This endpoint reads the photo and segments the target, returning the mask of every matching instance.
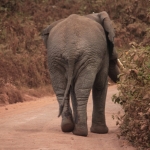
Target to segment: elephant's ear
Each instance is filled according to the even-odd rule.
[[[47,42],[49,34],[52,28],[65,19],[62,19],[54,22],[46,28],[41,32],[41,36],[44,42],[46,49],[47,47]]]
[[[101,23],[104,29],[106,34],[108,47],[110,54],[111,55],[112,55],[114,47],[114,40],[115,34],[114,29],[112,25],[112,21],[110,19],[108,14],[106,14],[108,13],[104,11],[98,14],[98,15]]]
[[[104,11],[98,14],[98,15],[101,23],[106,33],[107,31],[108,35],[108,39],[113,43],[114,43],[114,39],[115,35],[114,29],[112,25],[112,21],[110,19],[108,14],[106,14],[108,13]]]

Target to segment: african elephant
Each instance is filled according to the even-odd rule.
[[[66,18],[60,20],[53,23],[43,30],[41,34],[47,49],[48,57],[48,65],[50,73],[51,82],[59,104],[59,116],[62,116],[61,128],[63,132],[73,132],[73,134],[83,136],[88,136],[87,119],[87,106],[88,98],[92,88],[93,102],[93,108],[91,132],[104,134],[108,132],[108,128],[105,121],[105,104],[107,89],[107,80],[108,74],[112,80],[116,83],[119,72],[117,65],[117,54],[114,49],[114,30],[111,24],[111,20],[106,12],[102,12],[100,13],[92,14],[84,16],[73,14]],[[70,106],[70,102],[69,100],[71,94],[71,98],[73,110],[73,114]]]

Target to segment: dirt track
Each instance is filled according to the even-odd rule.
[[[84,137],[76,136],[71,133],[62,133],[60,127],[60,123],[61,119],[57,118],[58,112],[58,105],[55,97],[47,97],[39,99],[39,100],[22,103],[13,104],[6,107],[0,107],[0,150],[134,150],[133,146],[130,146],[128,142],[124,140],[119,140],[116,135],[117,133],[117,128],[115,122],[112,118],[112,114],[117,113],[120,108],[119,106],[114,104],[111,100],[112,95],[117,92],[116,86],[109,86],[107,95],[106,114],[106,118],[107,124],[109,128],[109,133],[104,135],[91,133],[89,130],[88,137]],[[88,104],[88,127],[90,128],[91,123],[92,107],[91,95]]]

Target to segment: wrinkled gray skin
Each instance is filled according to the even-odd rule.
[[[42,31],[42,37],[48,52],[48,63],[52,85],[57,98],[59,104],[60,110],[59,116],[62,116],[61,128],[63,132],[73,132],[73,134],[83,136],[88,136],[87,121],[87,106],[88,98],[92,88],[93,100],[93,108],[92,121],[91,132],[104,134],[108,132],[108,128],[105,121],[105,104],[107,89],[107,76],[109,75],[111,79],[115,82],[117,81],[117,76],[119,73],[118,68],[116,63],[117,55],[114,51],[113,45],[114,33],[108,14],[105,11],[100,13],[87,15],[88,16],[81,16],[73,14],[66,18],[55,22]],[[72,104],[73,108],[73,115],[70,105],[69,96],[71,95]]]

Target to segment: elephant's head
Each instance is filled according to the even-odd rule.
[[[118,75],[120,74],[119,68],[120,66],[120,62],[118,58],[118,56],[115,49],[114,49],[109,61],[109,65],[108,74],[111,79],[116,83],[118,81],[119,81]]]

